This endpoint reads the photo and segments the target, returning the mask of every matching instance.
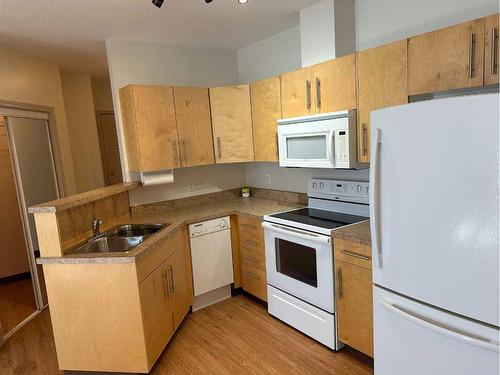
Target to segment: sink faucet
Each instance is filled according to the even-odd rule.
[[[96,237],[100,235],[100,227],[103,223],[103,220],[101,219],[93,218],[92,225],[93,233],[93,237]]]

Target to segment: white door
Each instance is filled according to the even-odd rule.
[[[375,347],[374,358],[375,374],[386,375],[495,375],[499,374],[499,329],[456,316],[400,296],[375,286],[374,291],[374,323]]]
[[[266,274],[268,284],[316,306],[330,313],[334,313],[333,251],[330,237],[280,225],[263,222],[265,232]]]
[[[442,99],[417,103],[372,112],[372,164],[370,179],[370,201],[373,257],[374,261],[373,276],[374,283],[407,296],[444,309],[499,327],[499,184],[498,180],[499,166],[499,94]]]

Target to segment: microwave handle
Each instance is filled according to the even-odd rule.
[[[335,164],[335,130],[331,130],[328,135],[328,141],[330,156],[329,154],[329,159],[332,165],[335,166],[336,162]]]

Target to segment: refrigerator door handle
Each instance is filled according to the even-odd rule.
[[[380,192],[380,155],[381,133],[381,129],[375,129],[374,149],[373,150],[372,167],[370,171],[370,181],[371,197],[370,208],[371,230],[372,244],[373,252],[376,253],[377,263],[378,268],[382,268],[383,262],[380,231],[380,210],[379,206]]]
[[[399,306],[391,301],[382,300],[379,302],[382,307],[395,314],[413,323],[442,335],[444,335],[453,339],[487,350],[495,352],[500,352],[500,348],[499,343],[480,336],[470,334],[460,329],[449,326],[438,322],[432,319],[427,318],[404,307]]]

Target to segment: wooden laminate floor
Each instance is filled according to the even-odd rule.
[[[238,296],[189,315],[160,358],[151,373],[156,375],[171,374],[295,374],[305,375],[312,374],[358,375],[373,374],[373,369],[371,361],[353,352],[345,350],[335,353],[267,314],[266,307],[244,296]],[[0,375],[21,374],[63,374],[58,372],[55,350],[48,311],[45,311],[8,340],[0,350]]]
[[[4,284],[0,284],[0,322],[4,334],[8,332],[37,310],[34,291],[31,278],[24,279],[10,282]]]

